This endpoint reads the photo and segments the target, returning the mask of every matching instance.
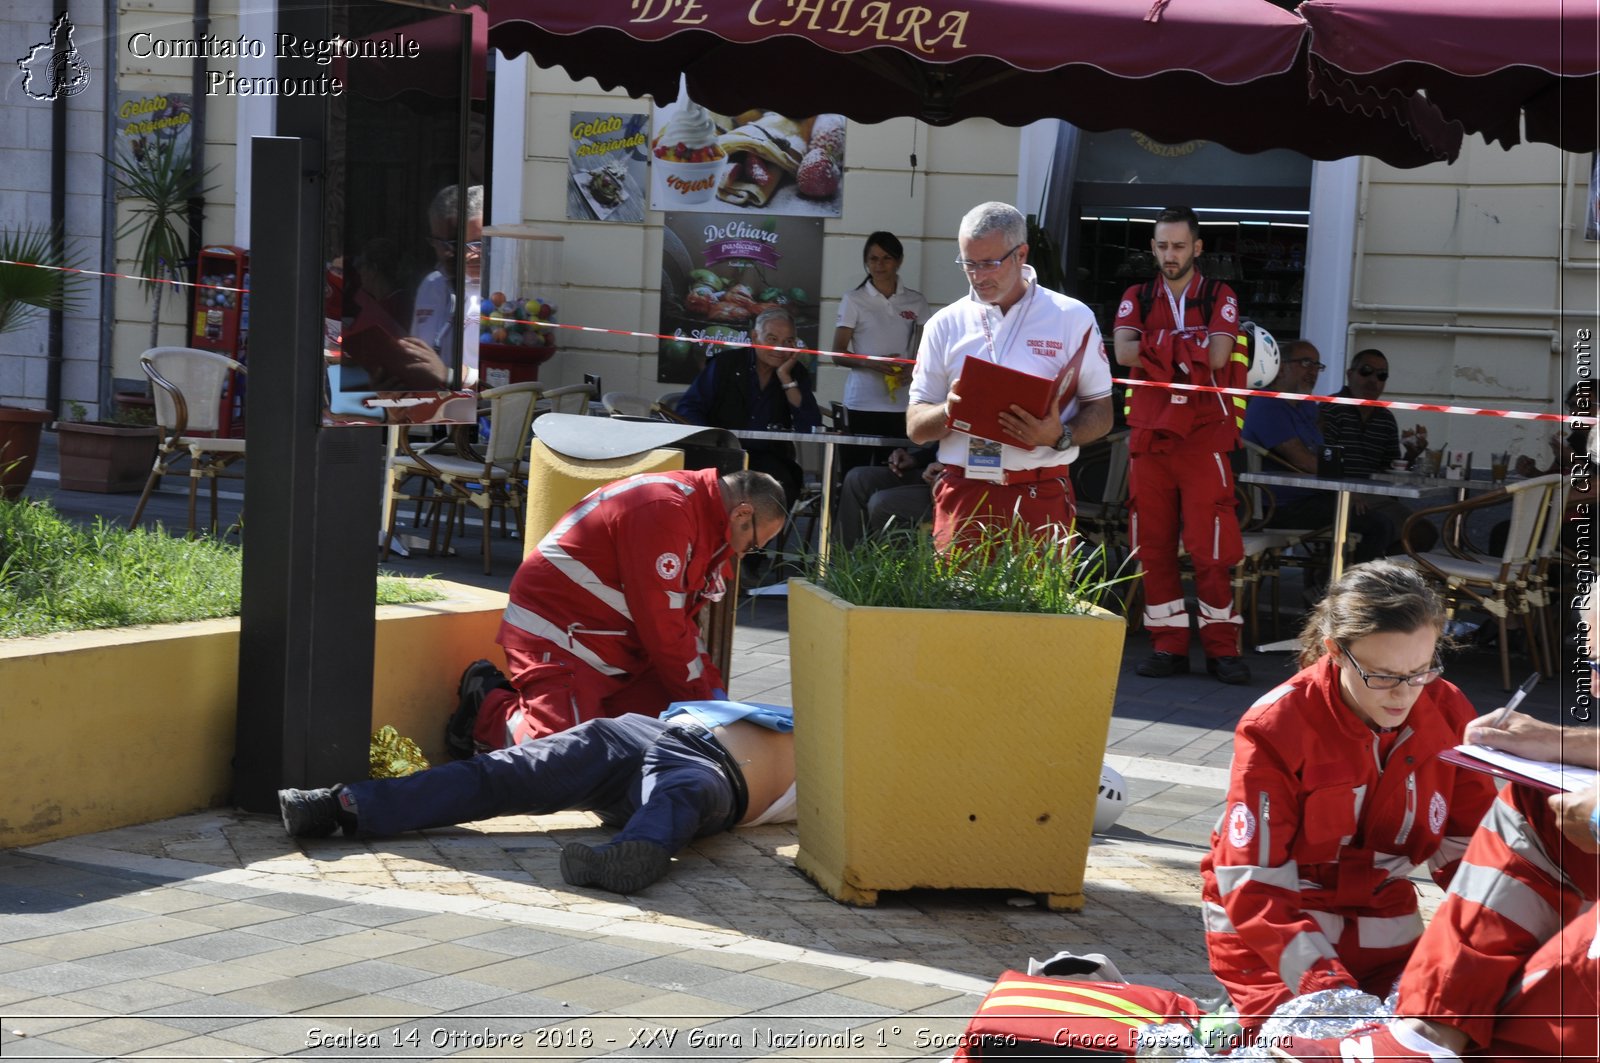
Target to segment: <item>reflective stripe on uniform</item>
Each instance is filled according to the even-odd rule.
[[[1337,961],[1337,954],[1325,935],[1319,932],[1302,931],[1293,937],[1282,951],[1279,962],[1278,972],[1280,980],[1291,989],[1297,992],[1302,978],[1320,960]]]
[[[1391,879],[1403,879],[1409,877],[1417,866],[1404,855],[1375,852],[1373,862],[1375,868],[1386,873]]]
[[[1417,940],[1422,933],[1423,925],[1420,913],[1414,911],[1403,915],[1390,917],[1360,916],[1356,919],[1358,945],[1364,949],[1390,949],[1407,945]]]
[[[503,617],[506,623],[531,635],[548,640],[564,647],[585,663],[602,674],[610,676],[626,675],[625,670],[607,664],[592,650],[578,641],[572,634],[532,611],[515,603],[508,603]],[[625,632],[596,632],[603,634],[625,634]]]
[[[1264,867],[1256,865],[1217,865],[1212,868],[1217,883],[1219,894],[1224,897],[1245,884],[1252,883],[1274,886],[1292,892],[1300,892],[1300,882],[1297,862],[1292,860],[1278,867]]]
[[[1189,621],[1184,599],[1180,598],[1169,602],[1147,604],[1144,614],[1144,623],[1146,627],[1188,627]]]
[[[1469,836],[1444,836],[1440,842],[1438,850],[1427,860],[1427,866],[1431,869],[1437,871],[1442,870],[1451,863],[1460,859],[1464,856],[1470,840]]]
[[[587,566],[573,558],[551,535],[540,542],[537,550],[555,569],[564,575],[578,587],[587,592],[629,621],[633,620],[624,595],[620,589],[611,587]]]
[[[692,495],[697,488],[673,477],[647,474],[625,479],[598,489],[587,496],[550,529],[537,545],[536,551],[577,585],[628,620],[632,618],[621,590],[604,583],[592,570],[572,557],[560,543],[560,538],[604,502],[640,487],[662,484],[675,486],[686,496]]]
[[[1209,933],[1233,934],[1237,932],[1235,927],[1225,909],[1221,905],[1208,901],[1203,903],[1202,910],[1202,918],[1204,930]]]
[[[1523,816],[1511,805],[1503,799],[1495,799],[1479,827],[1498,836],[1514,853],[1533,865],[1553,881],[1568,889],[1576,889],[1575,884],[1551,859],[1542,842]]]
[[[1477,904],[1514,923],[1536,939],[1542,941],[1552,936],[1560,927],[1561,919],[1556,909],[1531,886],[1506,874],[1501,870],[1463,862],[1458,868],[1450,884],[1449,894]]]
[[[1233,610],[1233,605],[1231,601],[1222,607],[1212,607],[1202,600],[1197,599],[1199,608],[1199,625],[1203,627],[1214,624],[1235,624],[1242,625],[1242,617]]]

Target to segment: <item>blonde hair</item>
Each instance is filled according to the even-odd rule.
[[[1325,638],[1344,646],[1372,634],[1395,632],[1409,633],[1429,626],[1439,633],[1442,645],[1447,614],[1441,597],[1417,570],[1389,561],[1378,560],[1351,567],[1333,584],[1307,616],[1300,634],[1300,667],[1310,666],[1326,653]]]

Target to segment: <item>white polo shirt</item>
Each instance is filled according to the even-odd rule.
[[[1076,393],[1060,412],[1064,424],[1076,414],[1081,402],[1111,396],[1112,375],[1094,313],[1082,302],[1039,286],[1033,267],[1024,265],[1022,274],[1028,283],[1027,293],[1003,316],[996,306],[979,301],[972,294],[937,311],[925,326],[909,392],[911,404],[936,404],[944,402],[966,356],[971,355],[1040,377],[1053,378],[1088,337],[1089,345],[1078,372]],[[1001,452],[1004,470],[1041,468],[1073,462],[1079,450],[1075,445],[1062,453],[1049,446],[1030,448],[1006,445]],[[968,435],[954,431],[939,442],[938,461],[965,467]],[[993,348],[982,324],[986,314]]]
[[[917,326],[928,320],[930,309],[927,300],[921,293],[897,283],[896,291],[886,298],[869,280],[846,292],[840,301],[836,326],[853,329],[850,345],[852,353],[894,357],[911,356],[910,342]],[[846,379],[843,401],[847,409],[888,412],[904,412],[908,404],[906,386],[897,387],[891,398],[883,375],[869,370],[851,369]]]

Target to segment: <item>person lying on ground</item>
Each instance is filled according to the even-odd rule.
[[[559,871],[565,883],[627,894],[636,893],[666,874],[673,856],[693,840],[739,826],[793,821],[796,798],[792,710],[769,705],[717,701],[676,703],[658,718],[637,714],[591,720],[565,731],[395,779],[365,780],[317,790],[280,789],[279,802],[285,830],[293,837],[327,837],[339,829],[351,837],[385,836],[509,815],[539,815],[575,810],[597,812],[605,824],[621,828],[607,844],[593,847],[577,842],[563,844]]]

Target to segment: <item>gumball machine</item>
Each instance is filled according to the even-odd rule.
[[[194,295],[194,321],[191,346],[224,354],[241,362],[246,362],[249,324],[249,251],[229,244],[204,247],[198,257]],[[243,436],[243,403],[242,380],[237,374],[229,382],[221,412],[218,434]]]
[[[557,352],[556,299],[561,281],[563,237],[524,225],[497,225],[483,229],[488,258],[485,291],[480,297],[479,377],[482,388],[539,380],[539,367]]]

